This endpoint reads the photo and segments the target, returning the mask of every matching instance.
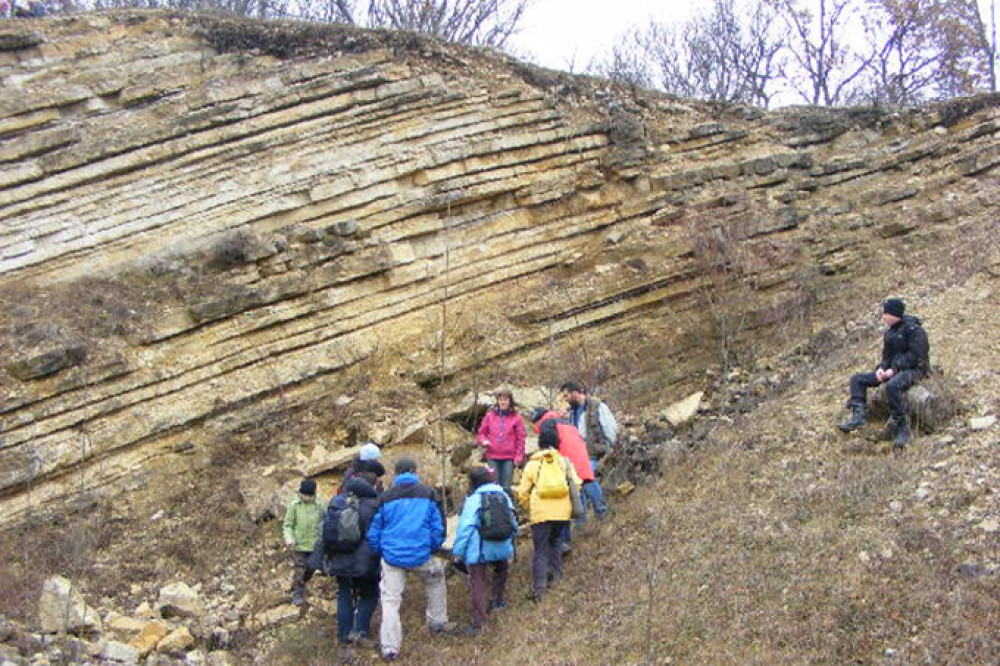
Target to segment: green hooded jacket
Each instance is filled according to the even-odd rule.
[[[283,535],[285,542],[294,541],[293,549],[302,552],[311,552],[322,533],[322,527],[325,510],[325,503],[317,496],[313,502],[304,502],[298,493],[287,507],[283,525]]]

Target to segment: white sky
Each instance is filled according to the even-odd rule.
[[[616,39],[632,25],[645,25],[651,16],[662,23],[683,22],[690,14],[693,0],[533,0],[522,20],[522,29],[513,39],[511,45],[518,56],[549,68],[569,70],[572,63],[574,72],[583,72],[592,58],[607,52]]]

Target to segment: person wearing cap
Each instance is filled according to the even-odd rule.
[[[846,406],[852,410],[852,416],[846,421],[837,425],[846,434],[862,427],[867,423],[866,413],[867,389],[884,384],[891,414],[882,431],[882,439],[892,439],[894,450],[900,450],[910,441],[911,435],[906,415],[905,395],[907,390],[927,374],[930,370],[928,337],[919,319],[905,313],[905,303],[897,298],[890,298],[883,302],[881,321],[888,327],[883,336],[883,347],[881,361],[873,372],[854,374],[850,380],[850,397]]]
[[[383,492],[382,478],[385,476],[386,470],[380,461],[381,451],[378,445],[371,441],[367,441],[359,450],[358,454],[353,458],[344,475],[342,483],[337,492],[338,495],[345,494],[348,481],[354,476],[362,472],[367,472],[373,474],[375,478],[374,486],[377,492]]]
[[[484,417],[477,432],[477,444],[485,449],[484,461],[495,473],[499,483],[510,496],[514,466],[521,465],[525,457],[526,432],[523,420],[516,410],[516,402],[511,391],[504,389],[496,392],[496,404]]]
[[[306,585],[313,575],[313,570],[307,566],[307,562],[317,541],[322,536],[322,527],[325,505],[316,495],[316,482],[312,479],[306,478],[301,481],[298,494],[288,505],[283,522],[283,538],[292,555],[293,571],[292,591],[293,595],[292,604],[303,605]]]

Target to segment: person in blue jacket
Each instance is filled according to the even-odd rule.
[[[380,641],[383,658],[388,661],[396,660],[402,641],[402,628],[399,612],[408,571],[415,573],[423,579],[427,598],[426,618],[432,633],[452,632],[455,624],[448,622],[447,593],[444,562],[433,555],[441,548],[445,538],[445,523],[444,512],[433,490],[419,482],[416,461],[403,457],[395,463],[396,476],[392,486],[381,495],[379,506],[368,532],[367,540],[372,551],[380,554],[382,571],[380,586],[382,613]]]
[[[482,630],[486,620],[488,610],[497,610],[506,608],[504,596],[508,572],[508,562],[514,554],[514,539],[516,535],[516,520],[513,503],[503,487],[497,483],[493,472],[489,467],[477,466],[469,473],[470,493],[464,502],[457,529],[453,550],[453,558],[457,566],[465,565],[469,572],[470,594],[473,612],[469,634],[475,634]],[[508,509],[514,529],[510,537],[502,541],[484,540],[479,531],[479,514],[484,502],[484,496],[489,493],[499,493]],[[487,575],[489,567],[493,569],[493,576],[488,595]]]

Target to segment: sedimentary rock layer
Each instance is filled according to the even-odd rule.
[[[750,341],[764,349],[778,331],[792,339],[817,318],[814,307],[836,313],[841,282],[870,280],[871,267],[945,247],[974,253],[956,240],[987,230],[1000,148],[992,98],[912,112],[719,109],[526,66],[501,56],[405,35],[293,24],[259,24],[158,13],[129,13],[4,22],[0,34],[0,280],[5,368],[0,386],[0,521],[15,521],[34,509],[94,490],[141,484],[148,474],[180,469],[190,448],[270,413],[304,410],[347,388],[352,372],[370,375],[377,386],[462,387],[474,376],[539,383],[573,372],[625,387],[636,402],[680,395],[704,368]]]

